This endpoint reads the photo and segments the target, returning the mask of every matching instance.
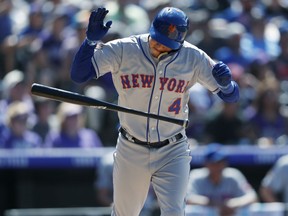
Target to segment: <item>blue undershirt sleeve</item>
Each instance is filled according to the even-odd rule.
[[[73,60],[70,73],[70,76],[72,80],[78,83],[82,83],[87,81],[95,77],[96,73],[92,63],[91,59],[94,53],[95,46],[91,46],[87,44],[86,40],[84,40],[76,54]]]

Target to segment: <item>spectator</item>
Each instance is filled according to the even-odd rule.
[[[200,142],[204,141],[203,140],[203,138],[204,128],[205,128],[207,115],[213,110],[216,101],[218,101],[218,100],[214,98],[212,94],[200,84],[196,84],[191,88],[188,90],[190,91],[189,98],[189,124],[186,130],[187,137],[191,139],[195,139]]]
[[[272,0],[270,1],[261,1],[264,7],[264,12],[266,16],[266,19],[271,19],[276,18],[283,17],[283,19],[287,19],[288,17],[288,15],[287,2],[279,0]]]
[[[282,24],[281,23],[279,30],[280,28],[280,38],[279,42],[280,50],[281,50],[279,55],[277,57],[273,62],[274,70],[276,75],[279,80],[288,80],[288,23],[287,21]]]
[[[226,103],[222,103],[219,111],[214,116],[207,120],[205,126],[204,133],[205,139],[204,137],[205,144],[213,141],[227,145],[235,145],[240,143],[244,137],[244,123],[239,114],[239,107],[238,103],[231,104]]]
[[[52,147],[56,148],[63,147],[61,148],[70,147],[79,147],[84,148],[101,147],[103,146],[102,142],[95,131],[89,128],[85,128],[84,121],[83,110],[81,106],[62,102],[64,103],[59,104],[57,115],[59,122],[59,130],[52,129],[47,135],[45,142],[45,147]]]
[[[17,101],[10,104],[9,105],[7,109],[7,125],[6,123],[7,128],[6,128],[2,131],[1,136],[2,136],[0,140],[1,142],[0,144],[1,148],[24,148],[41,147],[42,145],[42,141],[40,136],[28,128],[27,120],[30,112],[28,106],[23,102],[22,102]]]
[[[231,69],[232,75],[232,76],[239,85],[240,87],[240,95],[241,95],[240,99],[238,103],[238,109],[242,116],[245,115],[242,113],[245,113],[246,109],[249,109],[253,100],[255,99],[256,95],[256,90],[255,86],[258,86],[259,80],[256,76],[247,71],[250,69],[241,65],[232,63],[233,64],[228,64],[229,68]]]
[[[63,88],[71,90],[78,90],[76,85],[74,84],[76,83],[70,82],[70,80],[69,73],[65,72],[69,71],[75,54],[76,53],[79,46],[85,38],[86,36],[86,27],[88,22],[87,21],[89,18],[90,12],[87,10],[80,10],[80,11],[76,13],[73,17],[73,21],[72,25],[71,32],[69,36],[65,36],[62,44],[60,49],[61,49],[62,66],[61,84],[61,88]]]
[[[68,17],[66,13],[60,10],[53,13],[49,20],[46,24],[45,28],[41,36],[41,40],[42,44],[39,50],[36,54],[37,62],[38,66],[40,69],[41,76],[45,76],[47,72],[49,75],[50,81],[54,85],[61,86],[62,78],[64,76],[66,76],[63,69],[64,65],[63,53],[62,52],[63,44],[67,35],[63,32],[65,31],[68,24]]]
[[[87,119],[86,126],[96,131],[105,146],[105,147],[110,146],[115,146],[118,136],[119,121],[118,120],[117,112],[107,112],[107,110],[100,109],[96,109],[92,107],[88,107],[90,108],[87,108]],[[84,95],[100,100],[108,101],[109,102],[114,103],[114,101],[110,101],[112,97],[110,93],[109,93],[100,85],[89,85],[91,86],[87,86],[84,90]],[[109,133],[107,133],[107,128],[109,128]],[[97,119],[97,121],[94,120]]]
[[[288,203],[288,155],[284,155],[278,159],[274,165],[271,169],[266,175],[263,179],[259,190],[260,197],[262,198],[264,202],[281,202]]]
[[[52,115],[54,111],[54,104],[51,100],[39,97],[34,100],[36,117],[35,124],[33,125],[32,130],[38,134],[39,134],[42,139],[43,143],[48,133],[52,128],[53,127],[52,122]]]
[[[8,71],[12,70],[12,65],[14,62],[12,57],[13,57],[13,48],[11,48],[11,41],[12,37],[10,37],[13,33],[13,22],[11,16],[11,11],[13,7],[12,1],[6,0],[0,0],[0,24],[1,28],[0,35],[0,78],[2,79]]]
[[[246,33],[242,41],[242,46],[247,56],[253,60],[258,59],[262,59],[262,61],[266,61],[269,59],[274,59],[278,54],[279,56],[279,47],[277,43],[277,36],[276,38],[267,36],[268,35],[278,35],[279,32],[276,27],[271,27],[276,25],[271,22],[269,22],[263,17],[264,15],[261,16],[257,15],[253,15],[250,19],[250,31]]]
[[[28,107],[30,111],[30,113],[34,113],[34,107],[33,100],[31,96],[28,91],[27,85],[24,74],[22,71],[18,70],[14,70],[9,72],[8,72],[3,79],[1,85],[2,83],[2,98],[0,101],[0,122],[4,120],[7,111],[7,107],[13,102],[17,101],[21,101],[25,103]],[[34,120],[32,120],[36,117],[32,115],[28,122],[31,126],[32,125]]]
[[[150,25],[150,21],[147,10],[146,10],[142,7],[138,5],[138,1],[130,0],[122,0],[120,1],[107,1],[104,3],[104,7],[111,8],[115,8],[114,10],[110,10],[110,12],[107,16],[107,19],[111,19],[116,25],[111,28],[112,32],[115,27],[120,34],[121,32],[121,37],[129,36],[131,34],[140,34],[145,32],[149,29]]]
[[[220,31],[224,30],[221,28],[225,28],[227,24],[225,20],[223,19],[214,19],[210,17],[210,15],[207,10],[202,10],[200,11],[190,12],[193,13],[191,16],[196,15],[194,16],[202,17],[202,18],[198,20],[193,17],[191,21],[193,23],[189,24],[194,26],[192,33],[188,36],[187,40],[193,44],[199,47],[200,49],[205,50],[206,53],[211,56],[214,57],[215,50],[217,50],[221,47],[225,46],[227,41],[223,37],[223,32]],[[217,43],[214,42],[217,41]]]
[[[273,145],[278,138],[286,134],[287,130],[287,117],[283,115],[280,111],[279,94],[279,82],[273,76],[262,81],[258,87],[257,95],[254,101],[254,113],[251,112],[251,117],[247,116],[247,131],[246,135],[250,140],[250,142],[260,145],[264,144],[267,145]]]
[[[265,82],[265,80],[270,78],[271,77],[275,77],[275,71],[273,71],[272,65],[267,60],[269,59],[261,59],[260,55],[258,59],[258,57],[255,57],[253,61],[250,63],[248,69],[247,67],[247,72],[253,76],[260,82]],[[255,86],[257,86],[256,84]]]
[[[220,144],[212,143],[207,146],[207,150],[204,155],[205,167],[201,168],[193,169],[190,174],[190,178],[188,187],[187,202],[188,205],[196,205],[207,206],[216,208],[221,216],[233,215],[237,209],[248,205],[257,201],[257,194],[240,171],[234,168],[228,166],[226,156],[222,152]]]
[[[12,2],[7,0],[1,0],[0,3],[1,8],[0,11],[0,21],[1,25],[0,40],[0,44],[3,43],[4,40],[13,33],[12,26],[13,26],[12,21],[10,14],[12,7]]]
[[[242,44],[244,36],[246,32],[245,28],[242,24],[237,22],[235,22],[231,23],[223,24],[222,29],[223,27],[226,31],[227,32],[223,31],[222,34],[226,34],[226,45],[223,46],[216,50],[214,54],[214,58],[224,62],[228,64],[233,64],[231,63],[238,64],[244,66],[245,66],[249,65],[251,60],[249,56],[246,55],[250,53],[247,53],[243,48]]]
[[[230,1],[230,7],[229,7],[223,11],[222,11],[214,16],[216,17],[223,18],[227,20],[229,22],[238,22],[242,24],[245,28],[245,29],[249,31],[251,27],[251,19],[253,14],[260,14],[262,11],[260,2],[256,0],[232,0],[234,1]]]
[[[33,2],[30,6],[27,16],[28,16],[26,25],[23,26],[19,31],[18,35],[18,40],[16,48],[15,57],[15,66],[19,69],[25,72],[26,80],[31,84],[35,79],[39,80],[39,75],[41,76],[41,74],[37,73],[38,62],[37,53],[39,51],[41,44],[41,34],[44,29],[45,21],[44,15],[42,11],[41,4],[38,2]],[[41,81],[44,79],[41,77]]]

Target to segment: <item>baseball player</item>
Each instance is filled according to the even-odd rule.
[[[229,166],[227,155],[223,154],[222,145],[217,143],[211,143],[206,145],[206,150],[204,153],[204,167],[192,169],[188,186],[187,195],[187,205],[194,205],[210,207],[214,208],[219,216],[241,215],[236,213],[240,209],[248,206],[253,203],[257,202],[257,195],[255,190],[254,190],[240,170]]]
[[[104,8],[99,8],[91,12],[86,33],[86,38],[76,54],[71,69],[71,77],[75,82],[82,83],[110,72],[113,78],[114,85],[118,93],[118,101],[119,105],[155,114],[182,119],[188,118],[188,108],[189,90],[195,83],[199,83],[218,96],[226,102],[236,102],[239,97],[238,85],[232,80],[229,68],[222,62],[216,63],[201,50],[184,40],[189,28],[189,22],[185,13],[177,8],[168,7],[161,9],[154,19],[148,33],[115,40],[96,46],[110,28],[112,21],[104,23],[104,19],[108,11]],[[189,176],[191,156],[184,127],[155,119],[118,112],[120,128],[114,159],[113,177],[114,199],[112,215],[123,216],[134,216],[138,215],[145,201],[151,182],[155,191],[162,216],[183,216],[185,207],[185,197]]]

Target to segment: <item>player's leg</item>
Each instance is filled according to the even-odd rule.
[[[161,215],[166,216],[184,216],[185,206],[185,198],[187,190],[187,186],[189,177],[191,156],[186,143],[187,142],[183,143],[175,144],[169,151],[160,153],[160,157],[165,158],[160,162],[158,164],[163,166],[161,167],[153,174],[152,181],[153,186],[158,199],[158,201],[161,211]]]
[[[115,216],[135,216],[139,214],[145,202],[148,193],[150,182],[151,176],[148,165],[149,159],[149,149],[129,142],[125,140],[120,137],[114,157],[113,179],[114,191],[114,203],[112,215]]]

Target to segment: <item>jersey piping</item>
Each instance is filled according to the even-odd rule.
[[[152,64],[154,71],[154,75],[156,78],[156,70],[155,65],[151,60],[146,54],[144,51],[144,49],[141,43],[140,37],[138,37],[137,40],[143,54],[148,61]],[[150,113],[151,104],[152,98],[153,93],[154,93],[155,84],[155,80],[154,78],[153,85],[151,92],[151,95],[149,100],[148,109],[148,113]],[[150,118],[147,118],[146,135],[146,141],[149,142],[149,129]],[[157,122],[159,121],[158,119]]]
[[[178,57],[179,53],[178,51],[177,53],[173,59],[171,59],[171,61],[166,64],[164,71],[164,78],[166,77],[167,67]],[[159,115],[159,113],[161,109],[161,104],[163,103],[161,103],[163,96],[164,89],[162,89],[161,92],[159,102],[158,110],[157,114]],[[157,121],[156,128],[157,128],[158,140],[160,141],[159,125],[159,121]]]

